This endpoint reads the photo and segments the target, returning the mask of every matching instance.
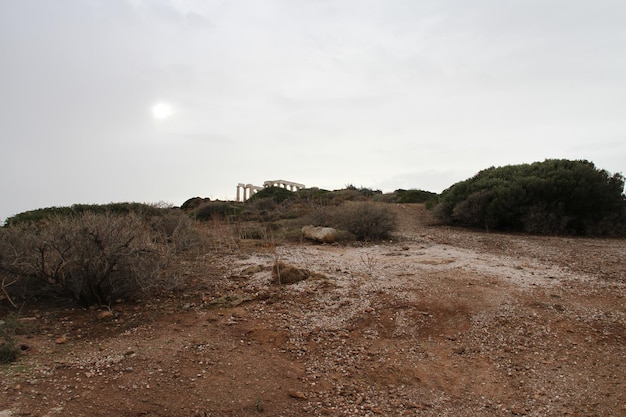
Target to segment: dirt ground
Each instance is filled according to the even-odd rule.
[[[241,245],[236,251],[211,249],[171,271],[192,282],[184,291],[116,304],[107,309],[85,309],[70,305],[45,306],[27,305],[21,314],[23,354],[17,362],[0,366],[0,416],[404,416],[626,416],[626,242],[622,240],[543,237],[489,233],[431,226],[422,205],[397,205],[400,229],[390,242],[358,245],[318,245],[306,242],[269,247],[262,244]],[[310,279],[281,287],[271,283],[271,266],[277,260],[313,273]]]

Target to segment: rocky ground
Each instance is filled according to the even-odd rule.
[[[0,416],[340,416],[626,416],[626,243],[622,240],[541,237],[488,233],[430,226],[422,205],[393,206],[400,218],[399,232],[389,242],[361,245],[261,244],[235,246],[225,241],[170,271],[192,282],[184,291],[114,305],[109,309],[84,309],[69,305],[27,305],[22,312],[20,342],[26,350],[17,362],[0,366]],[[310,279],[281,287],[271,283],[271,266],[276,260],[310,272]]]

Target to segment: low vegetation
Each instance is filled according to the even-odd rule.
[[[311,214],[311,221],[314,225],[319,226],[331,227],[346,231],[353,235],[356,240],[363,241],[375,241],[389,238],[391,234],[396,228],[396,219],[394,214],[386,205],[369,202],[348,202],[341,206],[320,208]]]
[[[15,336],[19,324],[17,318],[17,314],[13,313],[6,316],[4,319],[0,320],[0,364],[12,362],[12,361],[16,360],[19,354],[20,350],[17,344]]]
[[[624,194],[624,179],[621,174],[610,175],[607,171],[596,168],[593,163],[587,161],[547,160],[531,164],[515,165],[486,169],[469,179],[455,184],[443,192],[435,209],[436,215],[446,223],[463,226],[480,227],[489,230],[519,231],[542,234],[609,235],[626,235],[626,200]]]
[[[179,214],[140,215],[130,212],[115,214],[109,211],[96,212],[91,210],[69,215],[52,214],[35,221],[14,222],[0,229],[0,277],[3,295],[15,306],[14,299],[26,299],[30,297],[71,297],[83,305],[109,305],[118,298],[128,298],[155,288],[166,288],[176,284],[170,278],[161,276],[158,270],[175,254],[201,244],[201,238],[190,219]]]
[[[406,190],[402,189],[398,189],[393,193],[395,197],[393,202],[400,203],[428,203],[437,197],[437,194],[432,192],[421,190],[414,189]]]
[[[123,202],[121,203],[99,204],[77,204],[67,207],[50,207],[27,211],[10,217],[5,221],[5,225],[9,226],[18,224],[35,222],[53,217],[74,217],[79,216],[85,213],[102,214],[129,214],[131,213],[143,216],[157,216],[163,214],[164,210],[170,208],[165,204],[149,204],[133,202]]]
[[[537,163],[485,169],[467,180],[455,184],[439,195],[427,191],[400,189],[388,194],[368,188],[349,186],[342,190],[303,189],[293,192],[276,186],[261,190],[246,202],[218,201],[197,197],[187,200],[179,209],[164,204],[118,203],[47,208],[25,212],[9,218],[0,230],[0,297],[17,309],[16,301],[36,297],[69,297],[84,305],[110,305],[113,301],[147,293],[155,289],[170,288],[183,284],[176,279],[177,274],[162,274],[163,268],[177,256],[195,248],[214,251],[237,250],[243,242],[260,241],[273,245],[282,241],[300,241],[304,225],[324,226],[338,229],[339,240],[377,241],[390,238],[396,227],[396,220],[389,204],[426,203],[445,224],[500,230],[546,234],[626,235],[626,200],[624,194],[624,178],[619,174],[612,175],[587,161],[547,160]]]

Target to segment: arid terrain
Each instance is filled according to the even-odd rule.
[[[261,241],[217,243],[170,272],[190,281],[185,290],[137,300],[125,300],[106,309],[84,309],[71,304],[50,306],[28,303],[21,313],[23,354],[16,362],[0,366],[0,416],[395,416],[626,416],[626,241],[620,240],[497,234],[430,225],[423,205],[396,205],[400,226],[391,241],[363,244],[320,245],[308,242],[269,245]],[[271,282],[271,267],[276,260],[311,272],[310,279],[281,287]]]

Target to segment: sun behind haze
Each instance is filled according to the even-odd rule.
[[[86,1],[0,0],[0,148],[5,156],[0,165],[0,197],[0,218],[42,207],[114,201],[167,201],[179,205],[193,196],[235,200],[237,183],[260,185],[268,179],[281,179],[330,190],[350,184],[389,192],[411,188],[439,192],[485,168],[562,158],[587,160],[612,173],[626,170],[626,58],[626,1],[610,0],[479,1],[357,0],[327,1],[295,0],[205,0],[92,0]]]
[[[165,102],[159,102],[152,107],[152,111],[154,118],[159,119],[164,119],[172,115],[173,111],[172,106]]]

